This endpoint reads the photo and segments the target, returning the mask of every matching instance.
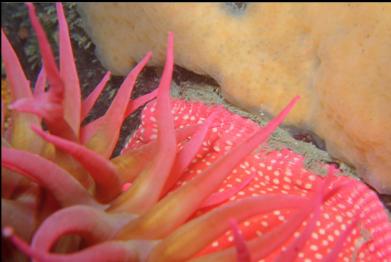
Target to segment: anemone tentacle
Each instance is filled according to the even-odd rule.
[[[234,240],[237,253],[237,262],[251,262],[251,254],[248,249],[243,236],[241,232],[240,231],[237,221],[235,219],[231,219],[230,221],[230,225],[233,232]]]
[[[135,247],[138,243],[132,245],[121,241],[108,241],[91,247],[73,254],[53,254],[30,247],[26,242],[15,235],[12,228],[7,227],[2,229],[3,236],[10,239],[19,250],[36,260],[42,262],[61,262],[84,261],[95,261],[99,262],[114,261],[118,261],[135,262],[139,261],[140,253]],[[141,249],[140,246],[147,250],[149,249],[148,244],[144,246],[142,242],[138,249]]]
[[[94,180],[96,188],[95,196],[100,202],[106,203],[110,201],[120,193],[121,187],[120,175],[113,164],[102,156],[89,149],[78,144],[47,133],[35,126],[31,128],[45,140],[53,144],[58,148],[66,152],[73,157],[87,170]]]
[[[95,89],[83,100],[81,110],[81,119],[83,120],[87,117],[99,96],[103,90],[109,80],[111,76],[111,72],[107,72],[102,79]]]
[[[264,213],[272,211],[277,208],[298,209],[302,209],[309,204],[310,200],[302,197],[288,196],[269,195],[263,196],[247,198],[240,201],[234,202],[218,208],[209,213],[192,220],[180,227],[158,244],[151,255],[151,261],[162,259],[171,260],[185,260],[190,258],[202,249],[206,244],[210,242],[230,228],[229,220],[234,218],[239,221],[256,214]],[[202,235],[198,235],[200,232],[204,232]]]
[[[110,158],[119,136],[119,130],[122,125],[126,108],[137,77],[151,57],[153,53],[149,52],[129,74],[124,81],[113,100],[109,108],[104,115],[83,127],[81,131],[81,143],[87,147],[95,151],[105,157]]]
[[[22,175],[30,177],[44,187],[48,189],[63,206],[68,206],[76,204],[83,204],[97,207],[100,206],[80,184],[80,183],[64,170],[50,161],[35,154],[15,149],[2,147],[2,166],[6,168],[17,172]]]
[[[121,231],[118,235],[118,239],[128,239],[135,235],[153,234],[157,237],[165,236],[169,232],[185,221],[199,208],[202,203],[219,185],[236,165],[239,163],[260,144],[266,140],[271,133],[285,117],[292,108],[299,98],[297,97],[291,101],[287,107],[281,111],[279,115],[268,123],[268,125],[261,129],[244,143],[235,148],[228,154],[224,156],[208,169],[203,176],[198,176],[187,184],[182,187],[171,194],[158,203],[150,210],[140,217],[139,222],[132,222]],[[151,223],[151,221],[161,221],[162,225],[158,225],[155,223]],[[179,209],[181,212],[173,212],[174,209]]]
[[[29,84],[14,50],[2,29],[1,31],[1,50],[2,58],[7,76],[7,81],[10,86],[9,90],[10,90],[11,101],[14,101],[18,99],[31,98],[32,94]],[[10,130],[7,134],[2,130],[2,134],[6,137],[8,136],[9,140],[8,140],[13,147],[39,153],[42,149],[42,142],[32,131],[29,126],[32,124],[39,124],[41,120],[39,117],[31,116],[18,112],[11,112],[11,121],[12,119]],[[3,110],[5,106],[2,98],[2,129],[3,129],[5,119],[5,110]]]
[[[197,130],[190,139],[177,154],[175,161],[173,165],[171,173],[168,179],[165,184],[164,188],[161,195],[164,195],[171,190],[174,185],[178,180],[185,170],[189,165],[196,154],[200,148],[207,134],[207,132],[211,125],[218,112],[218,110],[209,116],[205,121]]]
[[[61,209],[45,220],[35,234],[31,244],[33,248],[49,252],[57,240],[62,236],[69,234],[76,234],[83,237],[90,245],[102,242],[110,239],[114,233],[120,229],[125,224],[134,218],[134,216],[130,214],[108,214],[101,210],[81,205],[76,205],[65,209]],[[60,227],[57,225],[63,225]]]
[[[158,131],[156,155],[151,166],[147,167],[140,175],[130,189],[113,202],[112,206],[110,207],[111,211],[126,211],[138,213],[143,213],[157,202],[168,176],[169,176],[176,154],[176,142],[175,131],[173,123],[173,118],[171,114],[170,97],[169,91],[173,69],[173,34],[169,32],[168,41],[166,62],[158,89],[157,101],[158,113],[157,119],[158,125]]]

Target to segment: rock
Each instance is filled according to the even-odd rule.
[[[105,66],[116,74],[126,74],[134,63],[148,51],[152,49],[154,57],[150,65],[163,65],[165,50],[165,39],[169,30],[175,32],[175,58],[177,64],[189,70],[210,76],[218,82],[226,100],[255,113],[260,107],[275,115],[294,95],[301,95],[302,99],[289,118],[290,123],[312,130],[325,140],[328,151],[334,156],[354,165],[361,176],[381,193],[391,194],[391,98],[391,3],[345,4],[290,4],[262,3],[242,5],[218,3],[141,4],[123,3],[108,3],[102,4],[86,3],[79,5],[88,31],[96,45],[99,56]]]

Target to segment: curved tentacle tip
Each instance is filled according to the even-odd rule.
[[[126,183],[122,185],[122,192],[126,192],[131,186],[133,184],[129,183]]]
[[[14,234],[14,229],[10,226],[6,226],[2,228],[2,236],[5,238],[9,238],[13,236]]]
[[[4,238],[10,239],[14,246],[27,256],[31,258],[35,259],[39,261],[47,261],[42,253],[31,248],[27,242],[16,234],[11,226],[6,226],[2,228],[2,234]]]
[[[169,33],[168,31],[168,40],[171,45],[173,45],[174,39],[174,33],[170,31]]]
[[[296,96],[292,99],[288,105],[288,107],[294,107],[298,102],[301,98],[302,97],[298,95]]]
[[[233,233],[236,250],[237,256],[237,262],[251,262],[251,254],[241,231],[240,230],[238,223],[236,219],[230,219],[229,222],[231,229]]]
[[[33,4],[31,3],[33,2],[26,2],[25,5],[29,8],[34,8]]]
[[[35,102],[34,99],[35,98],[21,98],[23,99],[19,99],[9,104],[7,107],[9,110],[24,111],[28,110],[30,109],[32,104]]]
[[[11,226],[6,226],[2,228],[2,236],[5,238],[10,240],[14,245],[16,247],[21,251],[27,255],[31,255],[29,251],[29,247],[27,243],[16,234],[14,228]]]

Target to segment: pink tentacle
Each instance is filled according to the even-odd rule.
[[[62,209],[52,215],[46,219],[35,233],[32,243],[32,247],[44,251],[49,251],[61,237],[70,234],[76,234],[83,237],[89,244],[93,244],[108,240],[117,231],[121,228],[120,227],[135,217],[129,214],[123,214],[107,215],[104,211],[89,207],[76,205],[68,208]]]
[[[17,231],[21,236],[24,240],[30,241],[36,227],[35,213],[35,209],[19,201],[2,198],[1,200],[2,220],[2,226],[6,225],[10,225],[16,228]]]
[[[100,82],[97,86],[88,96],[82,103],[81,112],[81,119],[83,120],[87,117],[99,96],[103,90],[109,80],[111,76],[111,72],[109,70],[104,76]]]
[[[32,24],[34,30],[37,36],[39,46],[42,57],[45,70],[47,74],[51,89],[53,90],[53,99],[57,99],[62,100],[64,95],[64,86],[53,55],[49,42],[36,14],[35,9],[32,3],[26,3],[29,11],[30,20]]]
[[[24,241],[14,234],[12,227],[4,227],[2,230],[3,237],[8,238],[21,252],[38,261],[43,262],[67,262],[80,261],[113,262],[118,261],[131,262],[135,262],[139,261],[139,254],[133,245],[120,241],[111,241],[100,244],[72,254],[52,254],[32,248]]]
[[[174,64],[173,57],[174,53],[173,48],[173,34],[169,32],[167,51],[167,57],[161,80],[158,88],[157,107],[157,114],[158,132],[156,157],[151,164],[138,178],[129,190],[122,194],[112,205],[110,211],[127,211],[139,213],[143,213],[154,205],[158,200],[165,183],[169,175],[176,156],[176,138],[173,118],[171,111],[170,93],[169,93]]]
[[[118,139],[124,118],[124,116],[132,90],[135,84],[137,77],[145,66],[153,54],[150,51],[128,75],[122,84],[105,115],[84,126],[81,131],[81,143],[98,153],[107,158],[110,158]]]
[[[230,222],[231,228],[233,233],[235,246],[236,247],[237,257],[237,262],[251,262],[251,255],[246,244],[246,242],[243,236],[240,231],[240,229],[236,220],[231,218]]]
[[[1,30],[1,48],[2,58],[7,76],[7,81],[9,82],[10,86],[12,100],[14,100],[26,97],[32,97],[32,93],[30,88],[30,84],[26,77],[16,54],[5,34],[3,30]]]
[[[46,73],[44,67],[42,67],[39,73],[34,89],[34,97],[38,97],[44,93],[45,93],[46,82],[47,80]]]
[[[1,135],[3,138],[5,134],[4,133],[5,116],[6,113],[5,110],[3,102],[3,100],[1,100]]]
[[[216,111],[210,115],[206,120],[204,124],[199,127],[190,140],[186,143],[181,151],[177,155],[174,163],[172,169],[171,173],[164,187],[162,195],[164,195],[171,190],[182,174],[191,162],[198,151],[199,151],[206,136],[209,128],[219,111]]]
[[[2,147],[2,166],[32,179],[37,182],[42,186],[48,189],[59,202],[64,206],[68,206],[76,204],[82,204],[99,207],[99,206],[93,199],[85,189],[81,186],[79,182],[64,170],[52,162],[36,154],[9,148]]]
[[[121,177],[121,183],[125,183],[122,188],[122,191],[126,191],[130,188],[131,184],[130,182],[134,182],[135,178],[139,176],[144,169],[150,160],[150,156],[156,151],[157,142],[154,140],[147,144],[141,146],[134,149],[126,148],[122,151],[121,155],[110,160],[116,167]],[[199,126],[193,126],[185,127],[176,131],[176,136],[178,143],[181,143],[195,132]]]
[[[69,36],[69,32],[67,22],[64,13],[63,7],[61,3],[56,3],[57,14],[58,18],[59,28],[59,45],[60,67],[60,76],[63,82],[64,90],[64,99],[62,104],[64,113],[64,118],[69,125],[72,129],[77,138],[79,137],[79,131],[81,120],[80,109],[81,111],[81,100],[79,79],[77,73],[76,66],[71,43]]]
[[[177,229],[158,244],[151,255],[151,261],[154,258],[159,258],[166,261],[186,261],[230,228],[229,220],[234,219],[241,221],[252,216],[270,212],[276,209],[305,209],[311,200],[303,197],[284,195],[264,195],[266,196],[250,197],[234,202],[230,202],[188,222]],[[135,223],[134,232],[128,232],[126,237],[130,238],[135,237],[145,237],[156,238],[163,237],[163,235],[157,235],[161,232],[152,232],[148,235],[140,229],[136,228],[137,223]],[[235,251],[233,247],[232,252],[231,257],[235,257]],[[210,261],[226,261],[224,260],[215,260],[211,259]],[[138,234],[136,234],[136,230],[139,230]],[[204,232],[201,234],[198,232]]]
[[[77,160],[89,173],[94,179],[96,187],[96,196],[98,200],[104,203],[108,202],[118,195],[121,191],[120,175],[113,164],[102,156],[83,146],[68,140],[60,138],[45,132],[41,129],[34,126],[31,128],[40,136],[47,141],[54,144],[58,148],[69,154]]]
[[[222,157],[201,176],[197,176],[184,186],[170,194],[159,202],[150,210],[140,217],[140,224],[132,223],[125,227],[119,235],[119,238],[127,238],[131,232],[136,231],[138,226],[144,228],[145,234],[152,234],[152,232],[158,236],[163,236],[172,231],[177,226],[185,222],[201,205],[206,198],[212,194],[230,172],[244,158],[268,138],[269,136],[283,120],[296,103],[299,97],[295,97],[289,104],[277,117],[272,120],[263,128],[250,137],[243,143],[234,148],[230,153]],[[159,226],[151,221],[160,221]],[[180,210],[179,212],[172,212],[173,209]]]
[[[152,100],[156,98],[158,93],[158,89],[156,89],[151,92],[145,95],[139,97],[134,100],[129,102],[125,115],[125,119],[127,117],[138,109],[138,108]]]
[[[20,99],[31,99],[33,96],[30,88],[30,84],[25,75],[17,56],[3,30],[1,30],[1,52],[7,78],[8,88],[11,95],[11,102],[14,102]],[[18,112],[11,112],[11,121],[9,131],[7,129],[7,138],[9,134],[9,142],[13,147],[37,153],[40,153],[42,146],[42,141],[32,132],[28,126],[31,124],[40,124],[40,118]],[[4,130],[5,112],[7,109],[2,107],[2,135]]]
[[[248,177],[238,185],[234,186],[231,188],[227,189],[223,192],[218,192],[214,193],[207,198],[202,204],[200,207],[200,209],[204,208],[208,208],[213,206],[218,205],[228,200],[228,199],[236,194],[247,186],[253,179],[256,175],[255,173]]]

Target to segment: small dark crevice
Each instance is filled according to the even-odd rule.
[[[174,69],[173,80],[178,86],[182,82],[190,81],[198,84],[202,84],[214,86],[219,86],[217,82],[212,78],[208,76],[197,74],[186,69],[182,67],[176,65]]]
[[[247,9],[248,3],[244,2],[228,2],[224,3],[225,10],[226,9],[233,15],[243,15]]]
[[[297,140],[312,144],[318,148],[318,149],[326,151],[326,148],[324,140],[322,139],[317,135],[313,132],[307,129],[300,128],[291,126],[287,127],[288,132]]]
[[[382,202],[387,209],[390,215],[391,218],[391,197],[390,195],[386,195],[378,194],[379,197]]]

